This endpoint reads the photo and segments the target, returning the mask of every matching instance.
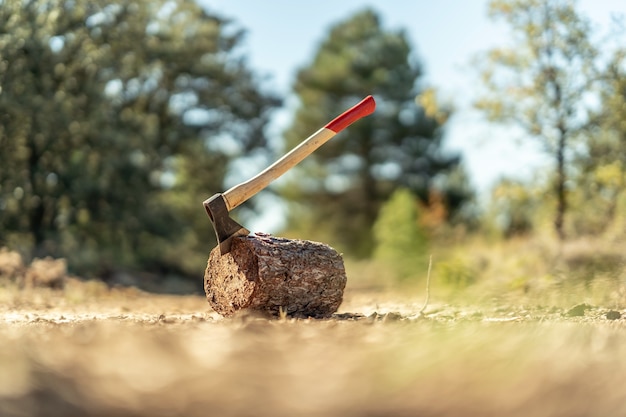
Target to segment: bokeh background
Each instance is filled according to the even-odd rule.
[[[610,283],[616,290],[605,294],[613,302],[620,299],[625,244],[626,128],[625,4],[618,1],[515,0],[416,2],[319,1],[314,3],[198,1],[2,0],[0,10],[0,245],[26,261],[48,257],[64,259],[68,272],[81,278],[168,292],[202,292],[202,272],[216,238],[201,203],[206,198],[252,176],[350,106],[372,93],[378,104],[376,113],[354,124],[266,190],[232,213],[252,230],[329,243],[344,255],[352,282],[363,287],[423,284],[431,254],[438,282],[454,290],[485,282],[525,294],[570,281],[588,289],[592,282]]]

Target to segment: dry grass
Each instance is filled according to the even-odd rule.
[[[519,259],[539,260],[546,250],[535,242],[515,242],[515,250],[474,246],[468,260],[479,260],[478,281],[467,287],[453,289],[442,284],[435,254],[431,302],[422,315],[425,287],[394,287],[354,272],[384,273],[384,269],[368,269],[364,264],[348,271],[348,286],[341,310],[330,320],[263,319],[246,313],[227,320],[211,311],[204,297],[152,295],[132,289],[110,289],[101,283],[67,280],[63,289],[20,287],[14,282],[0,287],[0,415],[4,417],[33,416],[306,416],[518,416],[609,417],[626,415],[626,322],[622,276],[602,273],[589,282],[581,280],[565,285],[558,276],[548,279],[545,264],[526,264]],[[574,314],[571,306],[582,303],[590,304],[581,315]],[[528,285],[518,284],[520,275],[526,277]]]
[[[60,291],[39,289],[14,292],[10,304],[0,310],[0,415],[5,416],[325,416],[598,416],[622,416],[626,411],[626,366],[621,359],[626,355],[626,320],[606,320],[601,309],[595,308],[584,317],[568,318],[562,310],[514,309],[491,306],[474,307],[439,304],[430,305],[424,318],[419,316],[422,299],[348,290],[342,311],[332,320],[267,320],[244,314],[227,320],[210,311],[203,297],[157,296],[131,290],[100,293],[85,290],[80,301],[68,301]]]

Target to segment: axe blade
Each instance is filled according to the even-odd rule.
[[[244,227],[229,217],[228,210],[223,195],[218,193],[206,200],[203,204],[213,226],[215,231],[221,255],[229,253],[231,249],[232,238],[240,236],[247,236],[250,232]]]

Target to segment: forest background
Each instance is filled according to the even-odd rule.
[[[615,15],[611,27],[597,28],[575,3],[561,0],[491,0],[484,13],[506,27],[509,37],[500,45],[475,56],[471,64],[480,93],[473,104],[500,135],[496,140],[536,144],[550,165],[527,178],[502,178],[490,191],[478,193],[470,182],[462,154],[445,147],[447,128],[456,111],[454,99],[423,81],[428,56],[418,56],[404,28],[389,28],[376,8],[365,7],[327,27],[311,58],[300,64],[289,95],[297,101],[294,117],[280,135],[267,133],[273,116],[286,105],[284,93],[276,92],[247,59],[245,28],[218,9],[188,1],[119,2],[72,0],[2,1],[0,15],[0,245],[20,253],[26,260],[48,256],[66,259],[72,275],[167,292],[201,291],[201,275],[215,237],[200,203],[212,194],[224,190],[246,172],[252,175],[364,96],[373,93],[378,105],[376,113],[348,128],[280,181],[232,213],[244,224],[266,215],[268,200],[277,207],[280,229],[271,231],[288,237],[324,241],[344,254],[350,280],[364,286],[404,286],[423,282],[430,254],[434,256],[436,281],[452,291],[486,283],[526,294],[557,284],[621,283],[624,260],[626,163],[626,72],[622,17]]]

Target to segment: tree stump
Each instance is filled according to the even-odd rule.
[[[204,279],[204,287],[208,302],[214,310],[224,316],[230,316],[239,310],[246,309],[268,313],[273,316],[279,316],[281,311],[292,317],[305,317],[323,318],[331,316],[341,304],[347,279],[341,255],[328,245],[311,241],[293,240],[258,233],[251,236],[233,238],[230,254],[220,255],[219,248],[212,249],[209,257]]]

